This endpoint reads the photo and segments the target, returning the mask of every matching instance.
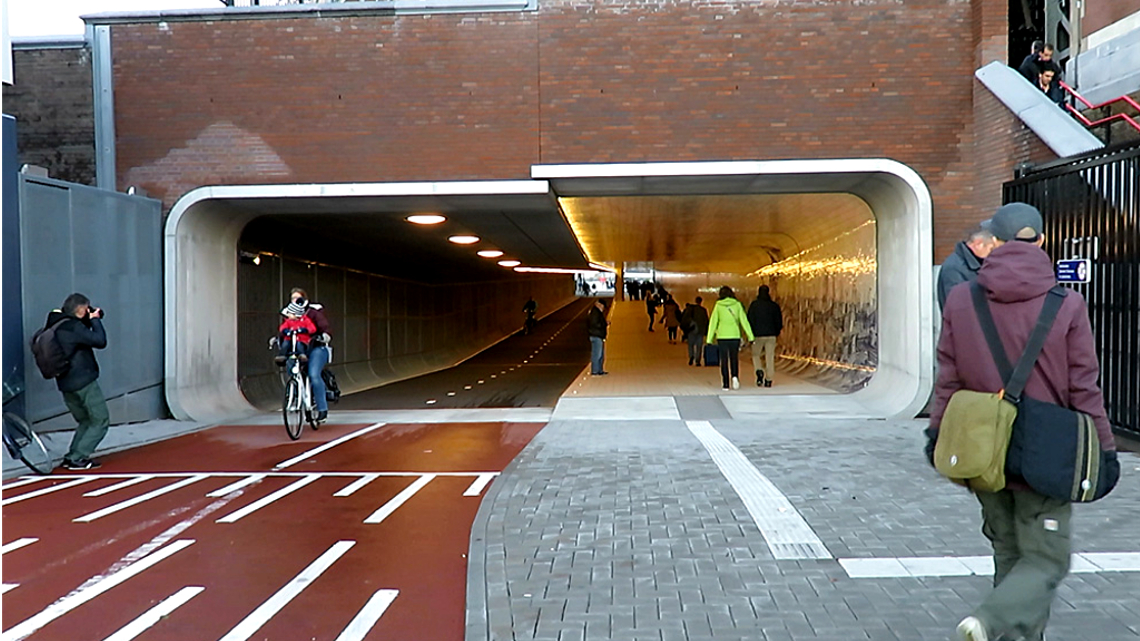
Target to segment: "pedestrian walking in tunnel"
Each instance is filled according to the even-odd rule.
[[[653,332],[654,330],[653,326],[655,321],[657,310],[660,302],[655,293],[651,290],[645,297],[647,314],[649,317],[648,331]]]
[[[290,296],[291,302],[296,303],[299,299],[309,300],[305,315],[315,325],[317,332],[310,342],[308,358],[308,375],[313,394],[317,405],[317,421],[327,420],[328,410],[327,388],[321,373],[331,360],[331,326],[323,306],[310,300],[305,290],[301,288],[292,288]]]
[[[711,315],[706,339],[708,344],[717,344],[723,390],[739,389],[739,350],[742,341],[746,335],[748,341],[752,341],[754,337],[742,304],[737,300],[733,291],[729,286],[722,286],[718,292],[719,297]]]
[[[587,325],[588,333],[591,345],[591,375],[604,375],[609,373],[604,370],[604,346],[608,331],[608,324],[605,305],[601,299],[596,299],[588,312]]]
[[[688,351],[688,364],[700,367],[705,344],[705,339],[709,323],[709,313],[702,305],[703,297],[697,296],[694,303],[688,303],[682,313],[680,323]]]
[[[50,312],[44,330],[52,330],[59,355],[66,360],[62,372],[55,377],[57,388],[62,394],[64,402],[77,424],[69,449],[62,462],[64,469],[85,470],[99,468],[100,463],[90,458],[108,432],[110,416],[105,398],[98,381],[99,367],[93,350],[107,347],[107,340],[103,323],[104,311],[92,306],[89,298],[80,293],[73,293],[66,298],[61,309]],[[42,341],[34,341],[33,347],[39,363]]]
[[[953,289],[947,297],[937,352],[939,368],[928,432],[927,457],[932,461],[950,397],[961,390],[995,394],[1005,390],[1016,374],[1005,377],[997,365],[999,348],[1009,357],[1018,357],[1027,347],[1049,298],[1055,314],[1037,358],[1026,380],[1017,413],[1026,411],[1023,401],[1028,398],[1085,413],[1095,425],[1102,470],[1110,470],[1116,462],[1115,445],[1098,382],[1099,367],[1086,304],[1078,292],[1057,287],[1051,258],[1043,251],[1042,218],[1037,209],[1021,202],[1001,206],[990,223],[997,245],[978,271],[977,283]],[[995,492],[974,491],[982,512],[982,533],[991,541],[995,570],[993,588],[978,607],[958,625],[960,641],[995,641],[1002,638],[1042,641],[1057,587],[1070,570],[1072,502],[1040,493],[1022,476],[1006,473],[1005,487]],[[1057,449],[1049,467],[1058,466],[1054,473],[1067,487],[1073,483],[1073,470],[1062,472],[1059,465],[1066,457]],[[1025,463],[1024,453],[1007,457],[1005,468],[1010,471],[1010,461]],[[1015,421],[1013,441],[1025,426]],[[982,324],[988,308],[992,321]]]
[[[755,337],[751,345],[751,357],[756,376],[756,386],[771,387],[774,374],[774,367],[777,339],[783,327],[781,306],[772,299],[768,285],[761,285],[758,289],[757,298],[750,304],[747,314],[749,324]],[[763,352],[763,368],[761,357]]]
[[[665,325],[668,335],[668,342],[671,344],[677,344],[678,329],[680,326],[680,316],[681,314],[679,306],[671,295],[666,295],[665,301],[662,306],[662,316],[661,323]]]
[[[991,221],[987,220],[982,222],[969,233],[965,240],[958,242],[953,252],[943,263],[939,272],[937,284],[938,307],[943,308],[949,292],[958,284],[975,280],[983,262],[995,246],[994,236],[990,228]]]

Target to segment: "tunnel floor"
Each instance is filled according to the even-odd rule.
[[[749,348],[743,349],[740,358],[741,390],[722,391],[719,368],[687,366],[687,348],[682,341],[670,345],[665,327],[657,322],[650,333],[643,301],[618,301],[611,312],[605,366],[610,375],[599,378],[588,374],[589,346],[584,317],[592,301],[578,300],[543,319],[534,334],[512,336],[454,368],[342,397],[332,410],[380,410],[537,407],[554,408],[561,397],[740,396],[836,395],[835,391],[777,371],[771,388],[756,387]]]
[[[590,347],[586,330],[585,315],[593,301],[584,299],[575,301],[540,320],[535,331],[529,335],[515,334],[457,366],[445,370],[342,397],[330,410],[377,410],[404,409],[552,407],[588,364]]]

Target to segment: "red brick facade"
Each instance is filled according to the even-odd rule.
[[[541,0],[538,12],[144,23],[113,26],[118,175],[121,188],[136,183],[170,203],[199,184],[527,178],[534,163],[813,158],[889,157],[915,168],[929,185],[935,202],[935,259],[941,261],[966,226],[988,215],[1000,200],[999,186],[1017,162],[1040,155],[1023,126],[972,79],[979,63],[1005,57],[1005,0],[754,0],[665,2]]]

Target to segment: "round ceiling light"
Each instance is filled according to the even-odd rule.
[[[456,244],[467,245],[477,243],[481,240],[478,236],[470,235],[457,235],[449,237],[448,241]]]
[[[413,215],[406,217],[406,221],[414,224],[423,225],[434,225],[447,221],[445,216],[433,214],[425,214],[421,215]]]
[[[485,258],[497,258],[503,256],[503,252],[498,250],[484,250],[477,252],[478,255]]]
[[[518,266],[522,263],[516,260],[503,260],[498,262],[499,265],[505,267],[509,268],[513,268]]]

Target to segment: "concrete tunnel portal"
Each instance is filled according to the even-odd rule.
[[[818,372],[865,373],[852,393],[788,399],[782,411],[913,417],[927,401],[933,378],[933,315],[930,194],[919,176],[903,164],[881,159],[563,165],[534,165],[531,180],[203,187],[186,194],[172,209],[165,229],[165,378],[168,403],[176,418],[210,421],[252,413],[277,391],[272,377],[249,372],[269,360],[264,341],[275,321],[281,292],[297,283],[318,289],[320,302],[336,307],[338,319],[334,355],[342,388],[352,392],[452,366],[508,335],[518,319],[496,315],[529,292],[539,291],[546,309],[574,299],[569,277],[517,273],[496,264],[507,257],[532,266],[584,269],[593,261],[612,264],[653,263],[669,287],[685,297],[724,280],[739,289],[772,282],[775,294],[812,300],[803,313],[843,315],[836,331],[851,333],[838,342],[813,330],[814,342],[847,343],[846,357],[813,352],[802,359]],[[429,229],[407,224],[407,215],[438,212],[448,218],[445,228]],[[447,237],[471,234],[482,240],[475,248],[455,245]],[[475,249],[502,250],[503,257],[478,258]]]

